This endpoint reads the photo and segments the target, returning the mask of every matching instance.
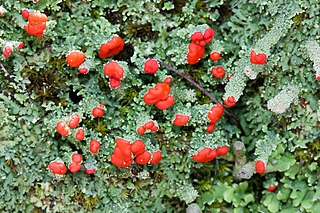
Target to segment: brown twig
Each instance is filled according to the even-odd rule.
[[[202,92],[206,95],[214,102],[217,104],[220,104],[220,102],[214,97],[205,89],[192,79],[186,75],[169,65],[161,61],[156,59],[158,62],[160,64],[170,70],[174,72],[182,77],[188,81],[196,87]]]
[[[165,63],[160,60],[156,59],[153,60],[157,60],[159,64],[163,66],[177,74],[189,82],[197,88],[214,102],[217,104],[221,104],[213,95],[201,86],[195,81],[186,75],[169,65]],[[230,118],[237,126],[244,135],[244,131],[239,121],[229,110],[225,108],[225,112]]]

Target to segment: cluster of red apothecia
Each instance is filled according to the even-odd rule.
[[[270,192],[274,192],[277,188],[277,185],[272,185],[274,186],[270,186],[266,189]]]
[[[223,77],[225,74],[226,73],[223,67],[219,66],[217,67],[213,67],[211,70],[211,72],[213,76],[219,79],[223,78]]]
[[[148,92],[145,94],[143,99],[145,103],[150,105],[154,105],[160,110],[164,110],[170,108],[174,103],[174,98],[173,96],[169,96],[170,90],[170,86],[168,85],[172,82],[172,78],[171,77],[167,77],[164,81],[163,83],[157,83],[155,87],[153,88],[149,88]]]
[[[79,171],[81,169],[82,157],[80,154],[72,154],[71,159],[72,162],[69,164],[69,168],[70,172],[74,173]]]
[[[209,28],[210,29],[206,29],[203,34],[200,32],[196,32],[191,35],[191,39],[192,41],[189,45],[188,47],[189,51],[187,55],[187,60],[189,64],[196,64],[204,55],[205,51],[204,47],[208,42],[212,41],[214,34],[215,34],[213,29]]]
[[[93,154],[99,153],[98,152],[100,148],[100,143],[96,140],[91,140],[90,142],[90,146],[89,146],[90,148],[90,152]]]
[[[141,165],[146,164],[156,164],[160,162],[162,158],[162,154],[160,150],[156,151],[151,154],[150,152],[145,150],[146,147],[144,142],[140,139],[131,144],[127,141],[121,138],[116,138],[116,145],[114,149],[114,152],[111,156],[111,163],[118,167],[126,168],[130,166],[133,162],[133,158],[132,154],[134,155],[134,159],[136,163]],[[81,120],[79,114],[73,114],[70,118],[67,125],[64,121],[59,121],[56,126],[56,131],[63,136],[67,136],[70,132],[70,128],[71,129],[77,128]],[[60,175],[64,175],[67,171],[65,164],[61,161],[53,161],[47,166],[52,173]],[[82,156],[79,154],[72,154],[72,161],[69,165],[70,172],[75,173],[81,169],[80,163],[82,162]],[[89,149],[92,154],[97,154],[100,148],[100,143],[96,140],[90,140],[90,144]],[[92,111],[92,115],[95,117],[102,117],[104,114],[104,104],[100,104],[100,106],[95,107]],[[156,131],[160,128],[155,125],[153,121],[148,121],[143,127],[152,131]],[[84,140],[84,128],[78,128],[75,138],[78,140]],[[96,169],[91,169],[85,168],[87,174],[94,174]],[[74,160],[80,158],[81,156],[81,160]]]
[[[155,132],[159,130],[159,126],[155,125],[154,121],[151,120],[147,122],[143,125],[138,127],[137,129],[137,133],[140,135],[146,134],[145,133],[146,131]]]
[[[19,42],[13,41],[15,42],[8,42],[4,45],[3,52],[3,56],[7,58],[9,58],[12,52],[14,47],[15,47],[19,50],[18,51],[24,47],[24,43],[23,42]]]
[[[228,146],[221,146],[216,149],[206,148],[204,148],[195,155],[192,156],[193,159],[197,162],[207,162],[211,161],[217,157],[219,156],[223,156],[227,154],[228,152]]]
[[[235,98],[233,96],[229,96],[226,101],[225,99],[223,102],[225,106],[231,107],[235,105],[236,103]]]
[[[170,91],[170,86],[163,83],[158,83],[154,88],[150,88],[144,97],[144,101],[148,104],[157,104],[160,98],[166,99],[169,95]],[[216,157],[225,155],[228,151],[228,146],[223,146],[216,149],[205,148],[200,151],[197,155],[191,157],[197,162],[208,162],[212,160]],[[215,127],[215,123],[221,118],[224,112],[224,107],[220,104],[219,104],[212,107],[208,114],[208,118],[210,119],[210,123],[207,128],[207,132],[212,133]],[[152,59],[148,59],[144,64],[144,68],[145,72],[149,74],[153,74],[157,72],[159,68],[159,64],[156,60]],[[176,114],[173,123],[177,126],[182,126],[186,124],[190,119],[190,115]],[[227,106],[232,106],[235,104],[235,100],[233,96],[231,96],[223,103]],[[137,131],[143,134],[145,131],[145,125],[139,127]],[[156,105],[159,109],[163,110],[168,108],[161,109]],[[199,46],[200,44],[195,43]],[[218,60],[217,58],[214,59]],[[220,53],[219,56],[220,59]]]
[[[64,175],[67,171],[67,169],[65,165],[62,161],[53,161],[55,162],[50,162],[50,164],[48,166],[49,170],[55,174],[62,175]],[[82,156],[79,154],[73,154],[71,158],[71,163],[69,164],[69,168],[70,172],[74,173],[80,170],[81,168],[80,163],[81,165],[82,160]]]
[[[102,44],[100,48],[99,53],[100,58],[107,58],[115,55],[122,51],[124,47],[124,40],[121,38],[117,36],[113,36],[110,41],[108,41]]]
[[[70,130],[70,128],[73,129],[77,127],[79,125],[80,121],[80,116],[77,114],[73,114],[70,119],[68,123],[68,125],[66,125],[63,121],[59,121],[56,126],[56,130],[59,134],[63,136],[67,136],[69,134]],[[77,131],[76,138],[78,140],[83,140],[84,138],[84,132],[83,130],[83,134],[79,135],[78,132],[79,132],[79,128]],[[78,138],[77,136],[78,135]]]
[[[104,74],[109,77],[110,80],[109,83],[110,88],[118,88],[120,85],[121,80],[124,76],[124,71],[122,67],[116,62],[114,61],[112,61],[104,65]]]
[[[115,55],[122,51],[124,46],[124,40],[118,36],[113,36],[110,41],[108,41],[104,43],[100,46],[99,55],[102,59],[110,57]],[[104,74],[110,78],[110,88],[115,88],[119,87],[121,79],[124,77],[124,71],[122,67],[116,62],[112,61],[104,65]],[[89,66],[84,63],[86,58],[85,54],[83,52],[74,50],[76,51],[72,51],[67,55],[66,60],[70,67],[79,67],[78,71],[82,74],[87,74],[89,71]]]
[[[66,125],[64,121],[59,121],[56,126],[56,131],[62,136],[66,136],[70,133],[70,129],[73,129],[77,127],[81,121],[80,116],[77,114],[72,114],[72,115],[68,122],[68,125]],[[100,106],[95,107],[92,111],[92,115],[95,117],[102,117],[104,114],[104,104],[100,103]],[[84,138],[84,129],[80,127],[77,130],[75,137],[78,140],[83,140]]]
[[[256,53],[253,49],[250,54],[250,62],[253,64],[265,64],[266,62],[267,57],[266,54],[262,53],[256,54]],[[214,77],[218,78],[218,79],[222,78],[225,74],[226,73],[223,67],[219,66],[217,67],[213,67],[211,70],[212,73]],[[220,53],[216,52],[214,52],[210,54],[210,58],[212,61],[216,61],[220,59]],[[227,77],[229,78],[226,80],[230,80],[230,78],[235,74],[231,74],[231,75]]]
[[[152,154],[145,150],[145,144],[140,140],[136,140],[133,144],[119,137],[116,141],[116,145],[114,152],[111,156],[111,162],[118,167],[128,167],[133,163],[132,154],[135,156],[135,161],[139,164],[153,164],[158,163],[162,157],[161,151],[157,151]],[[167,77],[163,82],[157,83],[155,87],[148,90],[143,99],[146,104],[155,105],[158,109],[163,110],[167,109],[174,104],[174,96],[169,96],[170,90],[169,84],[172,82],[172,77]],[[205,44],[211,41],[214,35],[213,29],[209,28],[204,33],[196,32],[191,35],[192,42],[189,46],[189,52],[187,56],[187,60],[189,64],[196,64],[204,55],[205,50],[204,48]],[[118,88],[120,84],[121,80],[124,76],[124,70],[117,62],[112,61],[104,65],[104,74],[110,78],[110,88]],[[123,49],[124,45],[123,39],[117,36],[113,36],[111,40],[102,44],[99,51],[99,57],[106,58],[117,54]],[[228,147],[224,146],[216,149],[205,148],[192,158],[199,162],[209,162],[217,156],[222,156],[224,151],[228,152]],[[212,107],[208,114],[210,122],[206,130],[210,133],[214,132],[215,124],[223,114],[224,110],[223,105],[219,104]],[[82,65],[86,58],[85,54],[80,51],[72,51],[67,55],[66,60],[71,67],[78,67]],[[149,59],[144,64],[144,71],[149,74],[155,74],[159,68],[159,64],[157,60]],[[155,125],[152,120],[137,128],[138,134],[143,134],[148,130],[152,132],[156,131],[160,128]],[[254,64],[262,64],[266,62],[266,54],[256,54],[253,50],[250,55],[250,61]],[[184,126],[190,119],[189,115],[176,114],[173,124],[177,126]],[[66,136],[69,132],[68,128],[61,120],[57,125],[56,129],[62,136]],[[217,78],[222,78],[225,74],[225,70],[220,66],[212,69],[212,74]],[[95,140],[90,140],[90,150],[93,154],[97,153],[100,147],[100,143]],[[70,128],[74,128],[79,124],[80,120],[79,115],[74,114],[68,124]],[[102,117],[104,113],[102,106],[94,108],[92,113],[96,117]],[[231,96],[223,101],[226,106],[230,107],[236,104],[235,98]],[[84,140],[84,132],[83,128],[79,128],[76,134],[76,140]],[[211,61],[216,61],[220,59],[220,53],[216,52],[211,52],[210,57]],[[86,67],[79,67],[79,73],[86,74],[90,70]],[[229,80],[234,74],[228,76]]]
[[[162,158],[162,154],[160,150],[156,151],[151,154],[150,152],[145,150],[146,146],[144,142],[143,141],[139,139],[130,144],[130,142],[126,140],[121,138],[117,138],[116,141],[116,145],[114,149],[114,153],[111,156],[111,163],[118,167],[126,168],[130,166],[133,162],[135,160],[136,163],[141,165],[150,164],[156,164],[160,162]],[[133,159],[133,154],[135,158]]]
[[[163,98],[161,97],[167,98],[170,91],[170,87],[162,83],[158,83],[154,88],[150,88],[146,94],[145,93],[144,99],[145,103],[150,104],[156,104],[158,109],[164,110],[170,107],[170,105],[163,108],[158,108],[157,104],[159,100],[156,98]],[[210,133],[214,132],[215,127],[215,123],[219,120],[222,115],[224,111],[224,107],[220,104],[212,107],[209,112],[208,116],[211,122],[210,122],[206,130]],[[153,59],[147,59],[144,65],[145,72],[149,74],[153,74],[157,72],[159,68],[159,64],[157,60]],[[190,119],[190,115],[177,114],[174,119],[173,123],[177,126],[182,126],[186,124]],[[236,104],[235,98],[232,95],[223,101],[226,106],[231,107]],[[214,60],[219,60],[220,55],[219,53],[217,58],[217,52],[213,52],[211,57]],[[138,127],[138,132],[144,133],[145,129],[143,126]],[[224,76],[225,72],[222,67],[220,67],[223,71]],[[213,39],[205,41],[206,42],[210,41]],[[202,34],[200,33],[194,35],[198,35]],[[173,79],[170,79],[170,83],[171,81]],[[218,69],[219,71],[219,66]]]
[[[182,126],[186,124],[190,119],[190,116],[188,115],[178,114],[177,113],[173,122],[174,125],[177,126]]]
[[[253,64],[265,64],[267,59],[267,58],[266,54],[262,53],[256,54],[256,53],[253,49],[250,54],[250,62]]]
[[[62,175],[64,175],[67,171],[67,169],[64,163],[59,161],[53,161],[55,162],[50,162],[50,164],[48,166],[49,170],[55,174]]]
[[[72,51],[66,56],[66,60],[69,66],[74,67],[78,67],[85,61],[86,57],[84,53],[80,51]]]
[[[23,9],[25,10],[22,10],[22,15],[23,17],[28,19],[28,22],[26,26],[24,26],[24,28],[29,35],[38,37],[38,38],[42,36],[46,28],[46,24],[48,20],[47,16],[43,13],[38,12],[34,12],[30,14],[29,13],[27,9]]]
[[[222,116],[224,112],[224,107],[220,104],[216,104],[218,105],[213,106],[209,112],[208,113],[208,117],[210,121],[210,123],[207,128],[207,130],[210,134],[211,133],[213,132],[215,127],[215,123],[218,122],[218,121]]]
[[[32,36],[41,37],[46,28],[46,24],[48,19],[44,13],[36,12],[29,14],[29,11],[26,9],[22,9],[22,16],[28,19],[28,24],[24,27],[27,33]],[[99,51],[99,57],[104,58],[110,57],[119,53],[124,48],[124,43],[123,39],[118,36],[113,36],[110,41],[108,41],[102,44]],[[79,67],[78,71],[82,74],[87,74],[89,71],[89,66],[81,66],[84,62],[86,58],[85,54],[80,51],[76,50],[69,52],[66,58],[68,64],[72,67]],[[120,81],[123,76],[114,79],[114,73],[109,76],[110,80],[110,85],[115,86],[111,88],[119,87]],[[9,50],[7,50],[5,55],[8,55]],[[105,67],[105,73],[107,72]]]
[[[266,168],[264,161],[260,160],[258,160],[255,165],[256,172],[259,174],[263,174],[265,172]]]
[[[75,173],[81,170],[82,157],[80,154],[76,153],[71,155],[71,161],[68,166],[69,170],[71,173]],[[67,168],[63,162],[61,161],[54,161],[49,163],[48,167],[51,172],[55,174],[62,175],[66,174],[67,172]],[[89,169],[85,168],[86,173],[89,174],[94,174],[95,170],[96,169]]]
[[[62,136],[66,136],[71,133],[70,129],[74,129],[77,128],[81,121],[81,119],[79,115],[75,113],[76,114],[72,114],[67,124],[63,121],[59,121],[56,126],[56,132],[57,132]],[[52,173],[62,175],[64,174],[68,171],[65,169],[63,169],[65,166],[63,162],[59,161],[52,161],[48,167]],[[72,162],[73,163],[69,164],[69,169],[72,173],[76,172],[80,170],[80,165],[82,158],[80,154],[73,154],[72,157]],[[95,117],[102,117],[104,114],[104,109],[105,105],[101,103],[100,104],[100,105],[96,107],[92,110],[92,115]],[[100,143],[96,140],[91,139],[93,140],[90,140],[89,149],[92,154],[94,154],[98,153],[100,147]],[[75,139],[79,141],[84,140],[85,134],[85,130],[81,127],[79,128],[78,128],[75,135]],[[91,169],[85,168],[87,174],[94,174],[95,169]],[[80,156],[81,160],[73,160],[75,159],[79,159]]]
[[[8,42],[4,45],[3,52],[3,56],[7,58],[9,58],[12,52],[14,47],[15,47],[19,50],[18,51],[24,47],[24,42]],[[39,13],[32,13],[30,16],[28,24],[28,25],[24,27],[30,29],[33,34],[35,31],[36,28],[37,30],[39,26],[35,26],[38,24],[35,21],[37,20]],[[22,15],[24,18],[28,18],[29,17],[29,13],[28,10],[24,9],[23,11],[22,9]],[[30,25],[31,27],[28,26]],[[31,35],[29,32],[28,33]],[[42,18],[41,20],[43,20]]]
[[[105,105],[101,103],[100,102],[100,106],[93,107],[95,108],[92,110],[92,115],[95,117],[103,117],[104,113],[104,109]]]
[[[4,57],[9,58],[10,57],[11,53],[13,50],[13,49],[12,45],[6,44],[3,49],[3,53]]]
[[[157,72],[159,68],[159,64],[157,60],[152,59],[148,59],[144,64],[144,71],[148,74],[155,74]]]
[[[196,48],[203,48],[198,51],[202,54],[201,58],[203,57],[204,51],[204,47],[203,47],[206,43],[211,41],[214,34],[214,31],[211,29],[207,29],[203,36],[201,32],[196,32],[191,35],[191,40],[193,41],[189,46],[193,44]],[[148,104],[154,104],[157,100],[153,96],[157,96],[161,97],[161,91],[163,91],[162,94],[166,94],[168,88],[164,87],[165,86],[160,84],[162,83],[158,83],[155,88],[151,88],[145,96],[144,101]],[[148,74],[155,74],[159,68],[159,64],[157,60],[153,59],[147,59],[144,64],[144,71]],[[217,78],[222,78],[226,73],[224,69],[220,66],[214,67],[211,71],[213,75]],[[227,100],[223,100],[223,102],[227,107],[231,107],[235,105],[237,100],[232,96],[228,96]],[[212,52],[210,55],[210,60],[216,61],[220,59],[220,53],[216,52]],[[210,123],[208,132],[213,132],[215,125]],[[179,115],[176,122],[178,127],[179,125],[178,119],[179,120],[183,118]],[[158,109],[163,110],[172,106],[170,105],[166,105],[167,108],[162,109],[158,107]],[[232,74],[226,78],[230,79],[234,74]],[[174,100],[173,96],[171,100],[173,106]],[[187,116],[184,116],[184,120],[187,120]],[[152,93],[155,94],[156,95],[152,95]],[[184,125],[185,123],[181,125],[180,126]],[[208,35],[212,35],[211,37]],[[257,54],[260,55],[262,54]]]

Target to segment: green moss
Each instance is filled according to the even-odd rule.
[[[127,89],[126,90],[125,92],[126,96],[122,99],[121,104],[123,107],[130,106],[128,105],[132,104],[134,98],[138,96],[139,88],[135,87],[131,87]]]
[[[108,129],[107,123],[106,123],[99,118],[95,118],[94,121],[95,119],[95,124],[92,125],[96,126],[94,128],[95,132],[99,133],[100,132],[103,136],[107,134],[107,133],[111,131],[112,130]],[[96,123],[97,121],[97,125]]]
[[[188,1],[186,0],[176,0],[172,3],[174,3],[174,8],[173,13],[181,13],[183,8],[186,4]]]
[[[320,164],[320,159],[315,157],[317,156],[317,155],[320,151],[320,140],[319,138],[307,144],[307,148],[305,149],[299,148],[295,151],[296,159],[307,164],[314,162],[318,163],[319,166]]]
[[[127,114],[129,110],[127,107],[121,107],[119,110],[120,115],[123,116]]]
[[[99,19],[100,18],[100,14],[99,10],[91,10],[91,17],[94,19]]]
[[[82,192],[78,190],[77,189],[72,197],[71,197],[73,201],[79,203],[81,206],[85,201],[84,195]]]
[[[160,9],[162,14],[177,14],[181,13],[183,8],[186,4],[189,1],[183,0],[174,0],[173,2],[174,8],[170,10],[164,10],[162,9],[164,6],[165,1],[161,1],[155,6],[159,9]]]
[[[94,197],[92,196],[89,197],[84,199],[84,204],[86,208],[87,209],[91,211],[93,209],[97,202],[99,202],[100,198],[97,196]]]
[[[300,13],[302,14],[299,14],[292,18],[292,22],[293,21],[295,25],[300,25],[302,21],[306,18],[307,18],[305,13]]]
[[[127,9],[128,8],[124,5],[123,5],[119,7],[117,11],[114,11],[110,8],[106,8],[105,11],[106,17],[109,22],[110,20],[110,23],[115,24],[119,24],[123,26],[125,23],[124,18],[123,20],[123,16],[122,14],[125,9]]]
[[[60,103],[65,106],[66,100],[59,98],[61,91],[67,92],[66,82],[67,78],[66,78],[64,73],[62,73],[61,68],[66,62],[62,59],[54,59],[53,57],[52,61],[49,61],[50,68],[39,71],[34,70],[29,68],[25,68],[21,70],[22,77],[29,79],[31,83],[27,85],[27,89],[29,93],[33,92],[37,95],[37,99],[42,103],[48,101],[52,101],[56,103]]]
[[[124,30],[124,34],[130,38],[133,37],[138,37],[144,40],[145,41],[153,40],[157,39],[158,35],[158,33],[153,31],[150,23],[145,24],[141,25],[137,24],[128,24],[125,31]]]

